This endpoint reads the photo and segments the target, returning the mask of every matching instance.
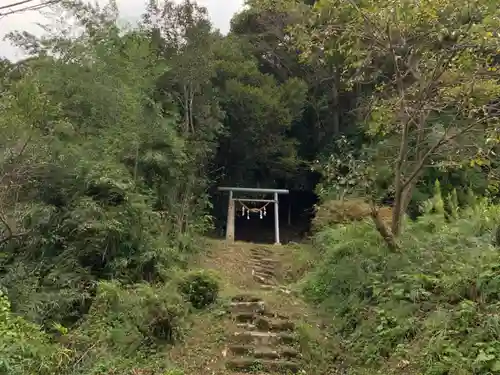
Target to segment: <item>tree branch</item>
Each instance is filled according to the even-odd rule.
[[[448,135],[448,130],[445,131],[443,135],[424,155],[412,172],[408,178],[403,184],[403,189],[409,185],[418,175],[420,171],[424,166],[428,158],[434,153],[438,150],[438,148],[449,142],[454,139],[466,133],[485,120],[486,119],[482,119],[473,122],[467,126],[463,129],[451,135]]]

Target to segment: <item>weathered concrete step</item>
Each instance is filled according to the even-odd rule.
[[[262,313],[259,315],[252,313],[240,313],[235,315],[235,320],[241,324],[248,324],[257,329],[261,331],[274,332],[293,331],[295,327],[294,323],[288,319],[274,316],[271,312],[266,314]],[[244,326],[237,325],[242,329]]]
[[[253,322],[256,318],[258,315],[251,313],[242,312],[234,315],[234,319],[238,322]]]
[[[276,265],[280,263],[280,261],[275,258],[274,258],[273,254],[262,253],[256,252],[254,252],[250,254],[250,260],[260,262],[271,265]]]
[[[263,247],[253,247],[255,248],[251,248],[250,251],[253,254],[262,254],[269,255],[273,254],[273,251],[267,248]]]
[[[263,317],[260,317],[255,320],[255,325],[259,330],[266,331],[276,332],[287,331],[293,331],[295,327],[294,323],[292,321],[286,320],[271,319]]]
[[[259,270],[253,269],[252,272],[253,275],[256,275],[269,280],[273,280],[275,279],[274,275],[269,275],[271,274],[264,273]]]
[[[258,264],[266,266],[275,268],[280,263],[279,261],[272,258],[270,258],[258,255],[252,255],[251,259],[250,261],[255,264]]]
[[[236,295],[231,298],[232,302],[261,302],[262,300],[261,298],[250,294],[238,294],[240,295]]]
[[[248,323],[237,323],[236,327],[244,330],[247,331],[253,331],[257,330],[257,326],[254,324],[250,323],[246,322]]]
[[[235,355],[242,356],[267,359],[292,359],[300,357],[300,353],[295,349],[287,346],[275,348],[266,347],[262,347],[258,348],[251,345],[229,345],[229,351]]]
[[[259,312],[258,314],[250,312],[243,312],[235,314],[235,318],[237,321],[244,322],[252,321],[256,319],[260,316],[264,316],[268,318],[275,319],[279,319],[289,321],[290,317],[289,316],[265,310],[264,312]]]
[[[278,286],[279,285],[261,284],[259,287],[264,290],[272,290],[288,295],[292,294],[292,291],[286,288]]]
[[[282,360],[270,360],[253,358],[247,357],[249,358],[234,358],[227,361],[226,366],[229,369],[235,371],[252,372],[259,371],[285,373],[283,374],[292,373],[296,373],[300,370],[300,366],[297,362]]]
[[[270,267],[275,267],[280,264],[279,263],[278,261],[271,258],[269,258],[257,255],[252,255],[251,259],[250,261],[254,263],[264,265]]]
[[[275,271],[271,269],[267,269],[260,266],[252,266],[252,268],[254,271],[254,272],[264,276],[271,277],[271,278],[275,276]]]
[[[276,266],[280,263],[276,260],[270,257],[269,255],[265,254],[254,253],[250,255],[250,261],[253,262],[265,264],[265,265]]]
[[[253,279],[261,284],[266,285],[274,285],[276,284],[274,280],[270,279],[268,276],[260,274],[257,272],[253,271],[252,274]]]
[[[242,332],[238,332],[234,333],[233,338],[233,344],[254,344],[258,346],[268,346],[275,345],[273,346],[284,344],[289,345],[297,342],[297,337],[290,333],[281,332],[277,333],[273,332],[247,331]]]
[[[270,311],[265,311],[261,314],[264,316],[271,318],[286,320],[290,320],[290,317],[286,315],[281,314],[272,312]]]
[[[261,313],[265,312],[265,306],[264,302],[260,301],[256,302],[231,302],[230,305],[230,311],[233,313],[239,313],[243,312],[252,313]]]
[[[272,278],[276,277],[276,273],[277,274],[276,270],[272,269],[263,268],[259,266],[252,266],[251,269],[256,273],[263,275],[267,277]]]

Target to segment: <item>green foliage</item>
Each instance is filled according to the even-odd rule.
[[[428,213],[415,222],[407,223],[407,230],[402,237],[402,253],[389,253],[382,244],[382,240],[370,223],[359,223],[326,229],[316,235],[315,242],[322,259],[314,270],[304,282],[304,293],[312,301],[329,310],[333,317],[334,336],[342,339],[345,352],[338,361],[344,360],[352,366],[354,373],[363,374],[363,368],[379,369],[381,373],[407,373],[411,370],[421,374],[432,375],[450,373],[459,374],[498,373],[497,340],[500,324],[496,312],[499,307],[498,285],[500,278],[498,267],[500,260],[498,250],[491,245],[499,219],[499,207],[482,201],[472,207],[460,211],[456,220],[446,219],[442,213]]]
[[[442,195],[439,181],[436,181],[435,184],[433,199],[433,207],[436,213],[441,215],[444,214],[444,203]]]
[[[202,309],[214,303],[217,299],[219,291],[219,283],[216,277],[209,272],[203,271],[194,271],[186,274],[181,281],[179,285],[180,291],[191,304],[197,309]]]
[[[167,371],[164,375],[184,375],[184,372],[180,370],[171,370]]]
[[[26,35],[12,36],[25,49],[35,46],[38,54],[15,65],[16,75],[9,73],[2,77],[0,105],[0,133],[0,283],[6,290],[11,303],[0,341],[3,359],[12,374],[105,374],[114,373],[133,374],[141,370],[163,375],[168,367],[162,352],[181,338],[186,306],[182,297],[173,289],[167,288],[174,267],[183,266],[200,245],[199,236],[212,225],[205,211],[209,204],[205,190],[206,172],[200,169],[200,154],[191,151],[212,149],[212,139],[192,139],[179,131],[178,121],[180,113],[175,106],[167,107],[157,95],[157,86],[169,68],[168,61],[157,54],[147,29],[118,29],[116,12],[110,7],[99,10],[85,5],[64,3],[65,15],[82,26],[82,34],[74,39],[63,33],[54,38],[37,38]],[[3,331],[10,335],[5,347],[5,361]],[[61,346],[51,344],[50,339],[60,340]],[[170,97],[173,91],[162,92]],[[31,335],[32,345],[26,340]]]
[[[36,58],[25,63],[26,74],[11,86],[12,95],[2,96],[2,105],[10,111],[0,122],[13,134],[5,139],[7,150],[21,149],[21,155],[4,159],[2,181],[15,181],[2,186],[2,216],[6,235],[0,267],[5,271],[1,281],[7,288],[15,310],[40,323],[60,322],[66,325],[74,324],[89,308],[98,281],[102,279],[119,279],[125,282],[168,280],[166,269],[185,260],[194,247],[192,237],[208,228],[208,222],[202,214],[196,217],[206,206],[206,195],[193,198],[186,188],[186,176],[192,172],[187,143],[177,132],[175,114],[163,112],[153,100],[154,86],[167,67],[156,55],[145,32],[134,30],[123,35],[114,25],[115,20],[109,14],[100,19],[84,8],[77,8],[72,11],[87,28],[83,37],[72,41],[58,39],[45,41],[52,49],[58,49],[59,58]],[[18,142],[26,139],[26,148]]]
[[[323,198],[356,196],[379,201],[395,196],[397,177],[410,180],[411,209],[425,213],[402,239],[403,254],[385,254],[375,233],[362,224],[320,232],[316,240],[324,256],[305,288],[310,299],[327,304],[335,298],[340,331],[346,336],[349,350],[367,364],[402,349],[416,348],[414,337],[435,337],[415,358],[425,373],[496,370],[495,346],[483,331],[496,332],[494,317],[496,269],[490,267],[495,257],[490,231],[496,224],[495,210],[474,197],[499,195],[494,156],[498,150],[497,117],[498,79],[498,7],[494,1],[412,1],[281,1],[253,0],[232,22],[232,32],[226,37],[212,29],[206,10],[190,1],[151,3],[138,27],[118,27],[118,11],[112,2],[100,10],[80,2],[60,2],[61,30],[41,39],[22,32],[10,37],[31,56],[17,63],[0,60],[0,283],[6,288],[11,306],[2,298],[1,347],[7,353],[1,364],[11,373],[132,374],[142,370],[157,375],[170,371],[162,352],[181,338],[187,300],[198,310],[216,301],[219,284],[210,274],[191,272],[174,288],[171,270],[184,266],[200,247],[200,235],[212,226],[208,188],[217,183],[312,189],[318,175],[324,178],[317,190]],[[456,340],[464,331],[441,330],[444,317],[464,327],[471,338]],[[426,309],[429,302],[440,307],[433,315]],[[475,279],[479,297],[469,294]],[[472,315],[480,324],[464,323]],[[396,172],[398,154],[404,167]],[[377,339],[372,341],[369,332],[377,331]],[[75,23],[82,32],[74,36]]]
[[[492,0],[475,1],[473,5],[465,0],[461,3],[447,0],[433,2],[393,1],[365,1],[360,3],[325,0],[317,2],[305,12],[304,21],[289,28],[295,43],[305,61],[320,61],[322,66],[335,68],[340,78],[340,87],[353,93],[358,100],[358,123],[362,125],[366,142],[373,151],[365,161],[374,171],[389,171],[390,186],[377,198],[392,195],[395,207],[391,230],[396,237],[400,232],[400,218],[418,189],[417,185],[432,167],[440,172],[453,171],[479,166],[487,166],[482,172],[489,180],[495,168],[495,142],[492,135],[497,133],[498,117],[497,97],[500,92],[497,58],[500,45],[494,31],[498,29],[498,8]],[[372,195],[380,189],[367,169],[363,183],[373,185],[367,189]],[[343,156],[337,151],[336,157]]]
[[[154,287],[148,284],[125,286],[117,282],[104,282],[99,285],[94,304],[77,329],[70,330],[62,325],[55,323],[51,328],[53,339],[38,326],[12,313],[6,296],[2,294],[0,300],[0,373],[17,375],[32,374],[55,374],[81,375],[119,373],[134,375],[138,370],[153,375],[164,375],[170,365],[165,360],[163,351],[182,337],[184,320],[187,310],[182,298],[170,284]],[[54,336],[59,343],[53,343]]]
[[[72,364],[71,371],[76,374],[103,374],[111,371],[129,373],[133,374],[133,369],[145,371],[148,373],[162,375],[168,367],[162,351],[182,338],[184,327],[184,321],[187,311],[182,299],[171,284],[153,286],[145,283],[129,286],[114,282],[100,282],[95,299],[90,310],[77,329],[71,330],[60,339],[81,352],[86,353],[83,357],[76,359]]]
[[[128,344],[134,345],[147,343],[153,341],[163,342],[172,344],[182,337],[182,320],[185,314],[185,309],[181,298],[169,284],[154,287],[146,283],[129,286],[121,286],[118,282],[101,283],[98,289],[96,298],[85,322],[79,328],[94,340],[109,340],[110,345],[122,346],[127,350],[132,352],[138,348]],[[97,336],[93,336],[94,332]]]
[[[57,365],[66,361],[71,353],[70,351],[50,342],[49,336],[44,333],[39,326],[35,325],[16,315],[11,312],[11,305],[4,293],[0,289],[0,374],[11,375],[38,374],[53,374]]]
[[[306,96],[307,86],[300,78],[292,78],[280,84],[273,76],[260,72],[258,62],[249,52],[249,46],[242,40],[231,37],[215,45],[217,59],[215,80],[219,87],[222,107],[225,113],[224,125],[227,132],[220,140],[220,148],[216,159],[232,185],[243,184],[247,185],[260,184],[272,184],[275,179],[289,179],[295,174],[302,161],[297,154],[298,140],[289,134],[294,122],[301,118]]]

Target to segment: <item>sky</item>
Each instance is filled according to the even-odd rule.
[[[16,60],[23,57],[22,52],[3,39],[6,34],[12,31],[19,30],[25,30],[36,35],[42,31],[37,25],[37,23],[44,23],[44,17],[38,12],[33,11],[1,17],[0,18],[0,57],[6,57],[12,60]],[[208,11],[214,27],[219,29],[224,33],[229,30],[230,21],[233,15],[243,7],[244,0],[197,0],[198,4],[206,7]],[[144,9],[145,0],[116,0],[120,10],[121,16],[126,20],[132,22],[140,17]],[[19,0],[0,0],[0,6],[11,4]],[[97,0],[98,3],[103,4],[108,2],[105,0]],[[41,2],[44,0],[37,0]]]

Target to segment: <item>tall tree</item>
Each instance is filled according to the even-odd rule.
[[[211,84],[211,79],[214,73],[214,66],[213,45],[218,36],[213,33],[206,9],[189,0],[177,4],[171,1],[160,3],[154,0],[149,3],[148,10],[144,18],[144,25],[151,31],[153,42],[159,53],[171,68],[162,78],[159,84],[160,90],[172,96],[183,113],[182,129],[185,134],[210,135],[217,131],[221,116]]]
[[[280,84],[273,76],[259,72],[258,60],[251,54],[252,47],[236,36],[232,36],[219,43],[216,49],[217,61],[215,82],[218,88],[222,107],[226,115],[224,123],[226,132],[220,139],[217,161],[223,175],[223,180],[227,183],[252,185],[259,184],[271,186],[291,181],[297,174],[297,169],[301,167],[302,162],[297,155],[297,140],[291,133],[293,122],[301,118],[307,86],[300,79],[290,79]]]
[[[415,3],[411,1],[399,1],[395,9],[393,2],[365,2],[361,4],[324,0],[315,4],[315,14],[350,14],[346,23],[337,25],[326,18],[311,35],[333,35],[322,40],[310,38],[307,51],[320,48],[329,53],[329,39],[334,38],[342,40],[341,47],[347,51],[347,63],[357,71],[350,81],[352,86],[359,82],[375,82],[376,90],[367,100],[361,113],[367,126],[367,133],[379,142],[375,158],[394,171],[392,188],[394,193],[394,206],[391,233],[397,236],[401,230],[401,221],[417,182],[424,170],[433,164],[437,157],[447,159],[462,160],[484,150],[486,138],[491,138],[499,119],[496,104],[500,89],[495,57],[499,48],[499,39],[495,33],[499,26],[497,19],[498,10],[494,2],[487,0],[457,3],[445,0],[437,2],[427,1]]]
[[[181,114],[177,124],[187,142],[188,151],[187,157],[191,166],[190,172],[182,176],[183,183],[179,185],[179,190],[175,199],[180,207],[180,214],[177,225],[183,230],[189,223],[198,220],[190,214],[190,207],[198,205],[202,208],[208,185],[207,177],[209,168],[216,146],[216,140],[221,128],[221,121],[223,117],[214,88],[211,82],[214,72],[213,44],[220,36],[213,32],[206,9],[191,1],[187,0],[181,3],[170,1],[150,1],[141,26],[150,34],[151,42],[158,55],[170,68],[157,80],[156,101],[160,103],[167,113],[172,107]]]

